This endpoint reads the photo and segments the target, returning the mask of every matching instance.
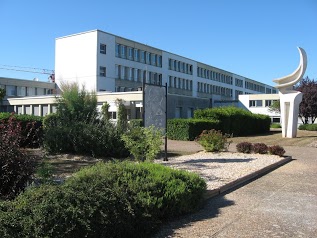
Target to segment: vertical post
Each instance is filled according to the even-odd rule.
[[[167,152],[167,104],[168,106],[167,101],[167,91],[168,93],[167,86],[167,81],[165,84],[165,98],[166,96],[165,101],[165,156],[164,161],[168,161]]]

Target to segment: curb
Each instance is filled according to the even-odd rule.
[[[292,160],[292,156],[286,156],[285,158],[277,162],[267,166],[257,171],[253,172],[250,174],[244,176],[233,181],[228,183],[229,184],[224,185],[219,188],[211,190],[207,190],[204,198],[207,199],[217,196],[237,187],[242,184],[249,182],[254,179],[262,176],[270,172],[287,163],[291,161]]]

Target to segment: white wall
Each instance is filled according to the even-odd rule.
[[[97,45],[97,31],[92,31],[59,38],[56,39],[55,54],[55,81],[59,87],[62,81],[77,82],[81,85],[85,85],[86,89],[90,91],[97,89],[96,84],[96,80],[99,68],[99,66],[97,71],[97,50],[99,49],[99,45]]]

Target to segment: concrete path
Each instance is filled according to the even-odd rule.
[[[291,147],[285,146],[286,155],[291,155],[295,160],[239,188],[222,195],[209,199],[206,203],[203,209],[194,214],[187,216],[181,218],[177,221],[169,223],[158,233],[156,237],[203,237],[201,238],[213,237],[317,237],[317,148],[307,147]]]

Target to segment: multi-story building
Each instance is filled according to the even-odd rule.
[[[0,101],[0,112],[11,112],[15,111],[14,106],[8,103],[12,98],[22,101],[26,96],[31,98],[39,96],[51,95],[55,93],[56,88],[56,84],[52,82],[45,82],[34,80],[27,80],[10,78],[6,78],[0,77],[0,88],[5,89],[6,93],[4,98],[4,102]],[[15,112],[25,114],[21,111],[17,111]],[[26,114],[31,114],[30,112]]]
[[[276,89],[271,86],[250,79],[191,59],[111,34],[98,30],[93,30],[63,37],[56,38],[55,71],[55,78],[58,85],[62,82],[77,82],[88,90],[99,92],[105,91],[110,92],[125,92],[142,90],[143,82],[163,86],[167,85],[168,89],[168,118],[181,117],[191,117],[195,109],[200,108],[212,107],[216,101],[231,101],[238,100],[239,95],[246,94],[276,94]],[[131,115],[131,119],[139,116]]]

